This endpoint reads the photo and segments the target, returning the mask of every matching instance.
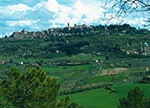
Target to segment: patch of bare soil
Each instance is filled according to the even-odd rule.
[[[112,68],[110,69],[106,69],[102,70],[102,71],[98,76],[108,75],[115,74],[119,74],[129,69],[125,68]]]

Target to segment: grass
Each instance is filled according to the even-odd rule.
[[[67,56],[63,57],[52,58],[52,60],[90,60],[93,59],[91,60],[98,59],[105,60],[105,57],[101,56],[91,55],[82,55],[78,54],[80,55]]]
[[[45,71],[49,73],[54,72],[67,72],[68,71],[69,72],[82,70],[82,71],[91,69],[93,66],[91,65],[81,65],[77,66],[64,66],[50,67],[43,67],[44,71]]]
[[[149,94],[150,88],[150,84],[140,84],[134,83],[136,84],[132,84],[128,83],[130,84],[117,85],[113,87],[118,91],[118,97],[127,96],[127,92],[131,89],[136,88],[134,87],[138,87],[142,90],[143,90],[146,97],[150,97],[150,92]]]
[[[83,73],[91,69],[92,67],[93,69],[93,66],[89,64],[90,65],[86,65],[72,66],[64,66],[50,67],[43,67],[44,71],[45,71],[51,76],[59,77],[59,79],[57,80],[61,81],[65,78],[66,80],[66,78],[72,80],[76,79],[82,76],[78,76],[82,74],[80,73]]]
[[[96,89],[98,90],[93,90],[81,93],[70,95],[71,100],[76,102],[85,107],[86,108],[106,108],[104,107],[109,108],[114,108],[116,107],[111,107],[116,105],[115,104],[117,103],[117,100],[112,98],[116,97],[115,96],[115,94],[109,94],[109,91],[108,90],[100,89]]]
[[[110,83],[115,83],[117,80],[117,82],[120,81],[118,82],[123,81],[124,75],[125,74],[113,74],[111,75],[97,76],[94,77],[86,82],[81,82],[81,84],[85,84],[98,83],[102,82],[102,83],[104,82],[107,83],[105,82]]]
[[[78,103],[86,108],[117,108],[117,106],[119,103],[119,101],[118,101],[120,97],[127,96],[127,92],[128,93],[130,89],[132,89],[137,86],[138,87],[142,90],[144,90],[145,95],[146,97],[150,97],[150,92],[149,94],[150,88],[150,84],[142,84],[132,83],[128,83],[130,84],[116,85],[112,87],[117,90],[117,93],[109,93],[111,92],[105,89],[99,89],[83,92],[70,95],[69,95],[71,99],[71,101],[77,102]],[[58,97],[61,98],[66,96],[60,96],[62,97]]]

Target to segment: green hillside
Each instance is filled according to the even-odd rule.
[[[129,90],[135,88],[133,87],[138,87],[142,90],[143,90],[146,97],[150,97],[150,92],[149,94],[150,88],[150,84],[138,84],[134,83],[136,84],[131,83],[131,84],[116,85],[112,87],[116,90],[117,90],[117,93],[110,93],[110,91],[105,89],[98,89],[84,92],[80,93],[76,93],[76,94],[69,95],[72,101],[74,101],[80,104],[81,105],[85,106],[85,108],[117,108],[117,106],[119,103],[119,98],[125,96],[127,96],[127,92],[128,94]]]

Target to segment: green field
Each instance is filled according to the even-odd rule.
[[[133,84],[130,84],[116,85],[112,87],[117,90],[117,93],[110,93],[110,91],[105,89],[99,89],[83,92],[70,95],[69,95],[71,99],[71,101],[77,102],[78,103],[86,108],[117,108],[117,106],[119,102],[120,101],[118,101],[120,97],[127,96],[128,91],[131,89],[132,89],[137,86],[138,87],[142,90],[144,90],[145,95],[146,97],[150,97],[150,92],[149,94],[150,88],[150,84],[137,84],[137,83],[135,84],[131,83]]]

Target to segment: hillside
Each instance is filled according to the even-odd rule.
[[[0,52],[2,56],[3,55],[9,56],[12,55],[29,58],[31,57],[38,58],[47,58],[52,57],[58,55],[62,55],[62,56],[66,55],[81,54],[81,53],[88,54],[103,53],[101,54],[110,53],[118,53],[118,56],[120,53],[129,54],[139,54],[143,53],[144,55],[144,44],[145,42],[149,42],[149,36],[150,32],[142,29],[138,30],[126,24],[122,25],[111,25],[107,27],[99,25],[100,26],[94,26],[92,27],[93,31],[87,31],[82,28],[82,31],[78,31],[72,32],[72,30],[74,27],[63,36],[56,36],[46,35],[43,33],[40,37],[36,36],[32,38],[29,36],[31,36],[30,31],[28,34],[28,32],[22,35],[17,33],[17,37],[13,36],[15,32],[8,38],[0,40],[1,48]],[[63,31],[59,32],[55,32],[58,33],[62,33]],[[35,32],[36,35],[40,32]],[[71,35],[66,35],[69,33]],[[18,37],[22,37],[23,38],[18,38]],[[27,31],[22,31],[25,32]],[[40,31],[43,32],[45,31]],[[21,33],[23,32],[18,32]],[[54,32],[50,33],[51,34]]]
[[[64,34],[60,36],[56,35],[51,35],[51,32],[47,33],[45,32],[50,30],[43,31],[39,32],[34,32],[34,35],[30,32],[24,30],[20,32],[14,32],[11,36],[0,39],[0,78],[5,79],[7,74],[9,70],[12,66],[16,67],[24,72],[27,70],[38,66],[43,68],[47,72],[49,76],[56,78],[61,85],[60,95],[70,95],[72,99],[76,101],[76,97],[80,94],[85,98],[89,92],[93,92],[91,99],[100,92],[104,92],[104,94],[98,94],[101,96],[99,98],[108,96],[107,100],[111,99],[115,97],[115,102],[111,102],[116,105],[118,98],[123,95],[117,94],[115,90],[119,91],[121,86],[124,84],[129,84],[140,85],[137,83],[149,83],[148,79],[150,74],[150,46],[149,48],[150,40],[150,31],[143,29],[137,29],[127,24],[122,25],[116,25],[104,26],[100,25],[96,26],[86,26],[86,27],[91,29],[84,29],[85,25],[81,25],[83,26],[82,30],[76,29],[77,25],[73,27],[66,32],[63,31],[65,27],[60,29],[63,29],[55,34]],[[81,101],[82,105],[87,106],[87,108],[91,108],[81,97],[81,100],[77,100],[77,102]],[[91,106],[94,108],[98,108],[99,106]],[[113,94],[108,93],[112,90]],[[80,31],[71,31],[75,29]],[[116,88],[113,90],[110,88]],[[98,103],[92,103],[94,105]],[[66,27],[70,27],[69,25]],[[140,86],[141,88],[144,86]],[[145,85],[144,88],[145,91]]]

